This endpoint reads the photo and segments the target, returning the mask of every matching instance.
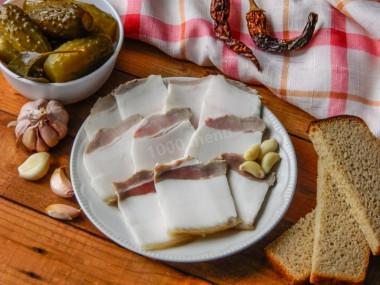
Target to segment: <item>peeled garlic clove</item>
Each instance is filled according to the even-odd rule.
[[[72,197],[74,194],[71,182],[67,175],[64,167],[58,167],[53,173],[50,180],[50,186],[53,192],[57,195],[61,197],[68,198]]]
[[[276,163],[281,160],[281,158],[279,154],[275,152],[269,152],[263,156],[261,163],[261,166],[265,173],[268,174]]]
[[[41,122],[38,127],[40,137],[41,137],[45,144],[49,147],[54,147],[59,141],[59,137],[56,131],[50,126],[45,122]]]
[[[22,142],[26,149],[30,151],[32,151],[36,149],[36,143],[37,139],[36,128],[35,126],[29,126],[25,131],[22,136]]]
[[[63,204],[52,204],[45,209],[45,212],[50,216],[57,219],[66,220],[71,220],[76,217],[81,213],[81,210],[69,205]]]
[[[40,152],[32,155],[21,165],[18,168],[19,175],[23,178],[28,180],[32,180],[32,181],[40,179],[46,175],[49,169],[50,165],[50,154],[46,152]]]

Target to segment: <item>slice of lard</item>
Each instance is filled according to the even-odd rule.
[[[204,124],[200,125],[192,137],[188,146],[185,151],[185,155],[199,160],[205,162],[220,156],[223,153],[234,153],[243,154],[252,144],[260,144],[262,139],[263,133],[266,128],[265,122],[261,119],[255,116],[243,118],[232,115],[226,115],[215,119],[209,118],[207,119]]]
[[[275,183],[276,179],[274,172],[270,173],[263,179],[257,179],[252,175],[244,171],[239,170],[239,166],[245,161],[241,155],[230,153],[222,154],[222,158],[228,163],[228,169],[227,176],[232,195],[234,199],[238,217],[243,221],[236,228],[243,230],[253,230],[256,219],[269,189]]]
[[[145,117],[157,113],[162,113],[166,96],[167,98],[168,91],[160,75],[150,75],[149,77],[142,79],[138,79],[130,81],[120,86],[113,91],[121,118],[124,119],[134,114],[140,114]]]
[[[164,114],[158,114],[145,118],[140,124],[134,135],[132,143],[132,155],[135,167],[135,171],[144,170],[152,170],[157,163],[165,163],[182,158],[183,158],[186,147],[195,131],[190,121],[192,114],[189,108],[172,108]]]
[[[126,223],[132,234],[136,242],[144,250],[154,250],[172,247],[192,241],[194,238],[188,235],[185,235],[173,237],[169,236],[166,228],[163,222],[161,211],[159,207],[157,195],[153,179],[153,171],[144,170],[136,173],[125,181],[113,184],[118,196],[118,206]]]
[[[107,95],[107,96],[99,98],[96,102],[91,110],[90,114],[86,120],[84,125],[84,129],[86,133],[89,140],[91,140],[96,132],[100,129],[104,128],[108,128],[115,127],[121,120],[121,118],[117,106],[114,96],[111,94]]]
[[[249,88],[243,83],[231,80],[227,80],[224,76],[220,75],[212,77],[203,101],[200,115],[199,126],[209,118],[215,118],[226,115],[233,115],[241,117],[248,117],[253,116],[260,117],[261,111],[261,100],[256,90]]]
[[[213,77],[212,75],[198,79],[190,80],[183,80],[177,79],[173,80],[169,80],[168,85],[168,96],[166,99],[164,109],[166,111],[172,108],[180,108],[186,107],[191,109],[193,116],[190,121],[196,129],[197,128],[200,116],[201,109],[204,97],[210,85],[210,83]]]
[[[122,181],[131,176],[134,172],[134,166],[131,154],[131,148],[132,138],[139,122],[143,119],[142,116],[137,114],[129,117],[120,123],[114,128],[109,128],[101,129],[97,132],[92,140],[88,144],[84,153],[83,158],[84,166],[91,180],[91,186],[100,197],[103,200],[108,203],[112,203],[116,201],[116,194],[111,183],[115,181]]]
[[[226,176],[227,164],[225,161],[214,161],[204,164],[196,160],[186,158],[186,159],[176,161],[169,164],[156,166],[154,170],[154,178],[156,190],[165,225],[170,235],[183,234],[202,235],[221,231],[236,226],[240,221],[237,217],[235,206],[230,191]]]

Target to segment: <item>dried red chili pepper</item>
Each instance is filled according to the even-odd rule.
[[[226,43],[229,48],[238,54],[242,55],[251,60],[260,72],[260,65],[257,59],[254,55],[251,49],[242,42],[232,38],[229,25],[228,20],[230,9],[230,4],[229,0],[212,0],[211,3],[210,14],[214,21],[214,32],[215,36]]]
[[[301,35],[295,38],[291,39],[279,39],[271,37],[269,29],[268,21],[265,14],[265,11],[258,7],[254,1],[255,0],[250,0],[250,11],[246,14],[246,18],[249,32],[252,39],[256,46],[263,50],[271,52],[284,52],[299,49],[303,47],[308,44],[311,39],[315,29],[316,24],[318,19],[318,15],[311,12],[308,17],[308,21]]]

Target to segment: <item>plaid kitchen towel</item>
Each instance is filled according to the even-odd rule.
[[[342,114],[356,115],[364,119],[376,136],[380,138],[380,1],[350,0],[255,0],[256,4],[265,11],[271,25],[272,35],[278,38],[291,38],[297,36],[303,31],[309,12],[315,12],[319,16],[314,35],[310,43],[304,49],[285,54],[277,54],[265,52],[256,47],[249,36],[245,15],[249,10],[249,0],[230,0],[230,15],[228,19],[233,37],[243,42],[251,48],[262,66],[262,71],[258,72],[255,66],[247,59],[232,52],[222,41],[217,39],[213,33],[213,21],[210,15],[210,0],[108,0],[118,11],[124,22],[125,36],[143,41],[155,46],[171,56],[191,61],[199,65],[214,65],[229,77],[248,83],[260,82],[269,88],[273,93],[306,111],[318,118],[322,118]]]

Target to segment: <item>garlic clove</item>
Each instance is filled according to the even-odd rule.
[[[35,126],[29,126],[25,131],[23,135],[22,136],[22,142],[25,147],[28,151],[32,151],[36,149],[36,143],[37,139],[36,128]]]
[[[63,105],[59,102],[54,100],[50,100],[52,101],[49,101],[46,107],[48,113],[47,118],[51,127],[57,132],[60,138],[61,139],[66,136],[68,128],[67,129],[67,124],[69,120],[69,116]]]
[[[36,147],[36,151],[39,152],[46,152],[50,149],[49,148],[44,141],[40,136],[38,132],[37,134]]]
[[[45,144],[49,147],[54,147],[59,141],[59,137],[56,131],[50,126],[45,122],[41,122],[38,126],[38,129],[40,137],[42,138]]]
[[[80,215],[81,211],[81,210],[69,205],[63,204],[52,204],[45,209],[45,212],[50,216],[57,219],[66,220],[71,220],[76,217]]]
[[[40,152],[32,155],[21,165],[18,167],[18,171],[20,176],[25,179],[34,181],[43,178],[47,173],[49,169],[50,165],[50,154],[46,152]]]
[[[68,129],[67,124],[65,124],[60,122],[56,122],[50,121],[49,123],[52,128],[58,133],[60,139],[63,139],[66,135],[68,131]]]
[[[57,195],[61,197],[68,198],[73,197],[74,194],[72,185],[70,180],[66,173],[65,168],[66,167],[60,167],[56,169],[55,170],[50,179],[50,186],[53,192]]]

